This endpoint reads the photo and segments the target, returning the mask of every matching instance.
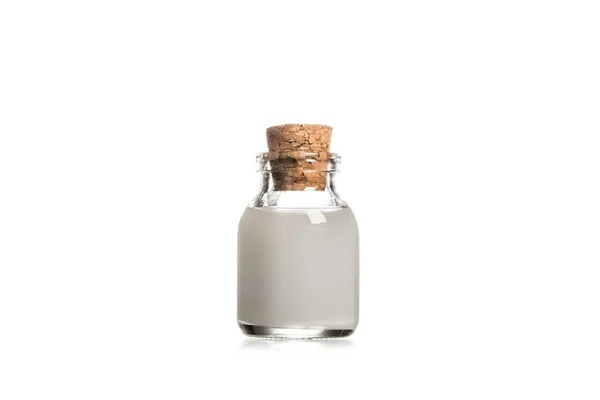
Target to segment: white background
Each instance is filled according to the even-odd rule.
[[[253,398],[536,399],[598,399],[600,395],[600,14],[595,1],[264,2],[124,1],[3,1],[0,5],[0,399],[192,399]],[[340,342],[256,342],[245,338],[236,326],[236,230],[240,214],[259,186],[253,155],[266,149],[265,127],[283,123],[320,123],[334,126],[333,150],[343,155],[342,194],[354,209],[361,229],[361,322],[355,336]]]

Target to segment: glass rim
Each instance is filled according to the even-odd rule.
[[[268,152],[261,152],[256,154],[257,168],[257,172],[288,172],[301,171],[305,173],[318,172],[339,172],[341,157],[338,153],[324,152],[288,151],[272,151]],[[277,162],[284,159],[287,163],[290,160],[296,160],[298,164],[298,168],[292,167],[288,164],[281,164]],[[316,168],[311,168],[312,165]]]

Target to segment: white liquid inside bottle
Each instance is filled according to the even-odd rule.
[[[261,327],[273,330],[297,329],[311,331],[331,331],[332,336],[342,336],[352,333],[358,323],[359,262],[358,227],[352,211],[347,207],[328,210],[310,209],[291,209],[247,208],[240,221],[238,246],[238,322],[253,329]]]

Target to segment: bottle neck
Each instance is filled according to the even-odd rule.
[[[296,174],[264,171],[260,173],[260,191],[250,204],[250,207],[306,208],[340,208],[347,207],[347,204],[341,199],[336,190],[336,172],[320,172],[306,173],[301,176]]]

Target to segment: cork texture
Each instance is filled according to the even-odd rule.
[[[327,178],[327,167],[333,127],[324,125],[304,124],[287,124],[267,128],[266,134],[270,158],[275,167],[272,173],[275,189],[280,191],[325,190]]]

